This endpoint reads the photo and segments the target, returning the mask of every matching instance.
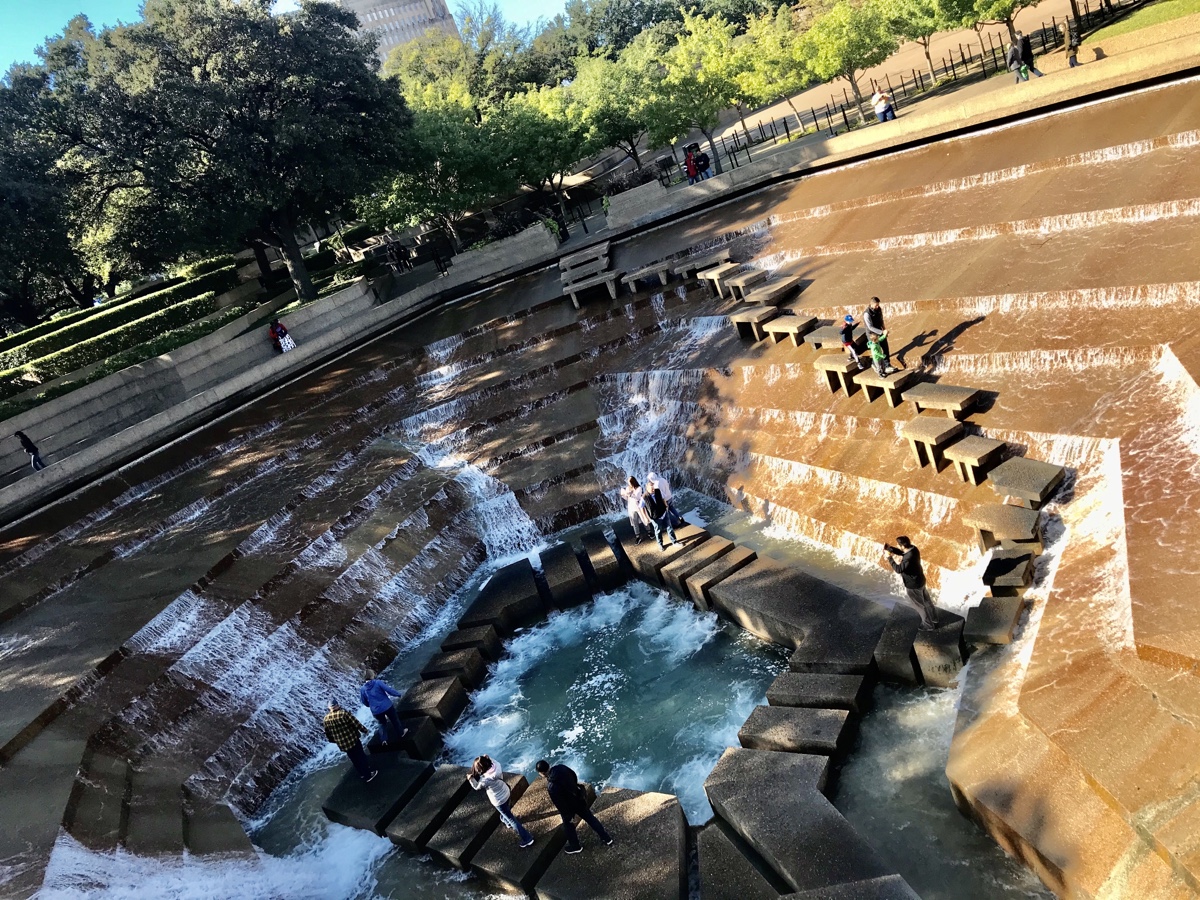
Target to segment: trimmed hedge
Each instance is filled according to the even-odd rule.
[[[332,248],[327,248],[303,258],[306,270],[310,273],[318,272],[333,267],[336,263],[336,250]]]
[[[9,419],[41,404],[85,386],[123,369],[170,352],[213,332],[246,313],[247,308],[235,305],[221,310],[220,314],[204,321],[196,321],[164,334],[153,340],[135,346],[106,358],[103,364],[79,379],[56,384],[40,393],[0,403],[0,421]]]
[[[341,243],[343,247],[348,247],[367,239],[383,233],[383,228],[365,223],[360,223],[341,230]],[[336,234],[332,241],[338,242]]]
[[[0,354],[0,368],[11,369],[40,360],[79,342],[83,342],[146,316],[155,311],[170,307],[207,292],[222,293],[231,289],[239,283],[234,268],[224,268],[132,301],[108,308],[79,321],[60,326],[53,332],[30,340]]]
[[[26,376],[33,375],[37,382],[49,381],[161,336],[166,333],[190,324],[203,317],[217,311],[216,293],[210,292],[201,296],[186,300],[85,340],[29,363],[0,372],[0,397],[10,397],[34,386]]]
[[[232,254],[226,254],[221,256],[199,261],[180,268],[179,275],[188,280],[194,279],[211,272],[233,266],[238,262]]]

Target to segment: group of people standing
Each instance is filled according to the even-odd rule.
[[[709,155],[694,145],[687,149],[684,164],[685,172],[688,178],[688,184],[692,185],[699,181],[710,178],[712,174]]]
[[[859,324],[852,314],[845,315],[840,330],[840,334],[844,348],[861,371],[871,365],[882,378],[900,370],[891,364],[891,355],[880,297],[872,297],[863,313],[862,324],[866,332],[869,360],[864,360],[858,352],[856,345],[855,331]]]
[[[647,475],[644,487],[633,474],[628,477],[626,486],[621,489],[620,496],[625,502],[629,519],[639,543],[648,537],[651,529],[660,549],[666,549],[663,537],[664,531],[670,538],[672,544],[678,543],[674,528],[686,524],[673,503],[673,496],[667,479],[651,472]]]

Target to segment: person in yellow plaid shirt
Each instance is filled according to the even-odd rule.
[[[367,734],[366,728],[354,717],[334,701],[330,701],[329,709],[323,720],[323,726],[327,739],[338,746],[349,758],[360,776],[365,782],[369,782],[375,778],[379,771],[371,768],[366,752],[361,743],[361,736]]]

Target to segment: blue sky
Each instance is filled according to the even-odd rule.
[[[68,20],[78,13],[86,14],[97,26],[137,20],[142,0],[0,0],[0,74],[16,61],[35,61],[35,50],[47,36],[60,32]],[[551,16],[563,10],[564,0],[497,0],[509,19],[520,22]],[[448,5],[454,11],[458,4],[452,0]]]

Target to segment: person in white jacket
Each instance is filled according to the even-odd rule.
[[[497,810],[503,823],[517,834],[520,848],[525,849],[534,843],[534,837],[513,814],[509,803],[511,792],[504,779],[501,765],[484,754],[474,760],[471,773],[467,777],[467,781],[474,790],[486,790],[490,802]]]
[[[667,505],[672,525],[678,527],[687,524],[674,505],[672,491],[666,478],[650,471],[647,477],[647,490],[658,489]]]
[[[629,476],[626,486],[620,490],[620,497],[625,501],[630,523],[639,543],[650,535],[650,519],[644,504],[644,491],[635,476]]]

